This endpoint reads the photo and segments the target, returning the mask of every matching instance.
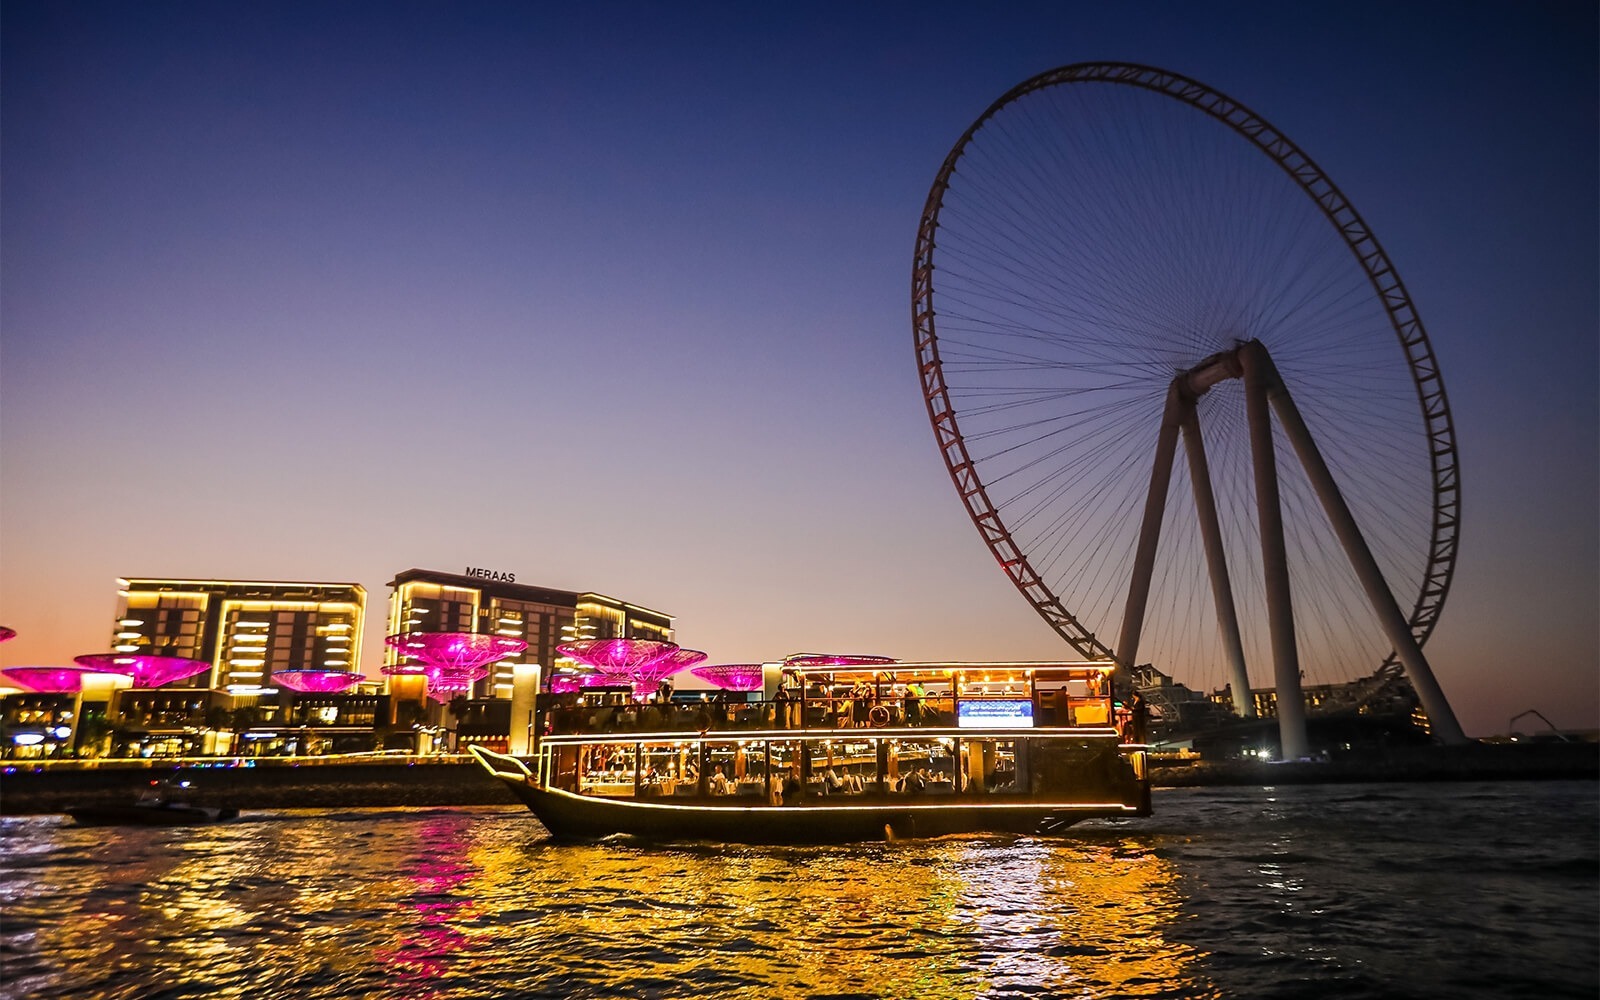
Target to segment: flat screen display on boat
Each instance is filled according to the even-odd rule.
[[[961,701],[958,705],[958,728],[1027,728],[1033,726],[1033,703],[1029,700],[982,700],[978,701]]]

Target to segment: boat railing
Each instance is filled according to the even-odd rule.
[[[532,776],[533,773],[521,759],[491,750],[476,744],[470,744],[467,749],[470,755],[489,771],[496,776],[515,780]]]
[[[962,725],[958,713],[963,707],[983,704],[987,699],[957,698],[952,695],[928,696],[913,706],[889,700],[865,702],[842,698],[741,702],[654,702],[601,705],[557,704],[541,708],[542,732],[565,735],[649,733],[730,733],[779,730],[810,731],[871,730],[893,728],[954,728]],[[1103,729],[1116,723],[1116,710],[1108,697],[1058,699],[1048,694],[1033,702],[1022,702],[1033,709],[1029,724],[1034,728],[1060,730]]]

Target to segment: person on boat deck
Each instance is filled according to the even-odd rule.
[[[663,728],[664,718],[661,709],[654,704],[647,704],[638,715],[638,725],[649,731],[655,731]]]
[[[823,782],[824,791],[831,794],[846,791],[846,784],[838,775],[833,768],[829,767],[825,772]]]
[[[789,728],[790,717],[789,712],[790,698],[788,688],[781,684],[774,693],[774,704],[778,726],[785,729]]]
[[[864,678],[855,682],[851,689],[852,709],[852,722],[855,727],[865,727],[870,725],[871,702],[873,691],[871,686]]]
[[[798,764],[794,764],[788,772],[784,780],[782,788],[782,799],[786,802],[792,802],[799,796],[803,788]]]
[[[920,725],[922,718],[922,701],[925,696],[925,689],[919,681],[913,680],[907,685],[903,701],[907,726],[913,726]]]
[[[1148,723],[1148,706],[1140,693],[1134,689],[1129,702],[1130,718],[1129,741],[1137,743],[1145,742]]]
[[[921,768],[910,771],[901,781],[901,791],[907,794],[918,794],[924,792],[927,787],[927,781]]]
[[[730,794],[733,790],[732,785],[725,776],[721,765],[715,765],[713,774],[709,780],[709,787],[712,794],[719,795]]]
[[[831,697],[829,689],[820,677],[814,679],[807,688],[806,699],[811,703],[808,707],[810,715],[820,723],[825,721],[827,713],[831,708]]]

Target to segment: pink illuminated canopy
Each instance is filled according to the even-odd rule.
[[[675,673],[700,663],[707,659],[707,654],[702,651],[679,647],[654,662],[670,669],[668,673]]]
[[[723,664],[698,666],[691,669],[690,673],[699,678],[708,682],[721,689],[744,692],[759,690],[764,686],[763,665],[759,664]]]
[[[72,666],[15,666],[0,671],[6,679],[27,690],[40,693],[74,693],[81,690],[84,674],[102,672],[86,666],[76,665]]]
[[[10,627],[4,626],[0,626],[0,643],[15,637],[16,631]]]
[[[568,674],[557,674],[551,677],[548,688],[553,694],[571,693],[594,687],[627,686],[631,684],[630,678],[625,675],[607,673],[593,672],[580,675]]]
[[[679,649],[676,643],[654,640],[623,638],[606,639],[584,639],[561,643],[557,647],[557,652],[585,664],[602,673],[630,675],[635,668],[668,655]]]
[[[329,670],[306,669],[274,671],[271,676],[272,682],[302,693],[331,693],[344,691],[364,679],[364,675],[356,672]]]
[[[409,632],[386,636],[386,643],[402,655],[419,661],[420,665],[398,664],[381,668],[383,673],[391,675],[423,674],[428,680],[428,698],[445,703],[455,696],[469,691],[473,684],[487,676],[489,664],[524,651],[527,647],[527,641],[497,635],[462,632]]]
[[[678,648],[655,660],[637,666],[628,673],[633,685],[635,699],[646,698],[657,689],[662,680],[685,669],[691,665],[703,661],[708,655],[704,652]]]
[[[526,641],[503,636],[462,632],[407,632],[386,637],[386,643],[402,655],[419,660],[423,665],[458,671],[483,667],[490,663],[521,652],[527,648]],[[425,669],[409,666],[383,668],[385,673],[426,673]]]
[[[208,661],[188,658],[152,655],[107,653],[109,654],[88,654],[75,657],[75,662],[95,672],[116,673],[132,676],[134,687],[153,688],[209,670],[211,665]]]
[[[441,703],[450,701],[453,697],[468,692],[474,684],[488,675],[489,671],[487,665],[461,668],[449,666],[429,665],[423,670],[428,682],[428,697]]]
[[[595,683],[613,684],[631,681],[636,698],[644,698],[654,691],[662,679],[705,659],[705,652],[681,648],[675,643],[665,641],[627,638],[578,640],[558,645],[557,651],[589,666],[607,679]]]

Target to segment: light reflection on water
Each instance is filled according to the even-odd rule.
[[[1551,784],[1419,792],[1303,790],[1202,790],[1158,796],[1155,819],[1080,827],[1064,839],[975,838],[818,848],[657,847],[626,841],[554,846],[520,809],[249,813],[233,824],[182,830],[80,829],[51,816],[0,822],[0,991],[8,996],[469,997],[1225,997],[1287,995],[1316,986],[1343,996],[1435,995],[1447,983],[1452,996],[1595,996],[1597,868],[1593,786],[1576,786],[1554,798]],[[1565,810],[1571,837],[1551,840],[1549,809]]]

